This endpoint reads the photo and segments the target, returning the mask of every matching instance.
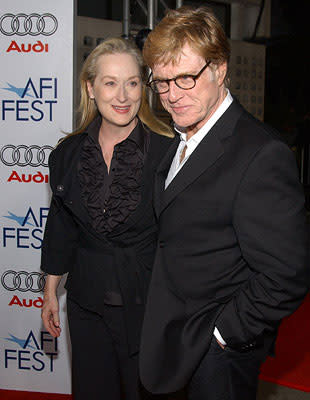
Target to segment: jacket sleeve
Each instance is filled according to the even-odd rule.
[[[55,150],[51,154],[49,161],[50,176],[51,188],[53,193],[51,201],[50,208],[46,223],[42,246],[41,257],[41,269],[48,274],[59,275],[69,272],[75,261],[75,257],[77,245],[77,239],[78,233],[75,221],[69,212],[64,207],[61,199],[54,194],[55,190],[54,184],[56,172],[60,174],[57,162],[57,149]]]
[[[301,303],[307,291],[309,282],[309,273],[307,269],[307,239],[306,222],[304,206],[304,195],[298,177],[295,157],[289,148],[279,140],[268,143],[257,152],[249,166],[243,178],[234,204],[233,223],[243,256],[252,272],[251,278],[226,305],[216,322],[216,325],[227,344],[234,347],[247,343],[255,342],[261,336],[276,329],[282,318],[292,313]]]

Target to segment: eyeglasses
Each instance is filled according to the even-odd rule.
[[[180,88],[184,90],[188,90],[194,88],[196,84],[196,81],[210,64],[212,61],[207,61],[205,66],[195,75],[190,75],[188,74],[184,75],[180,75],[174,78],[163,80],[157,79],[150,81],[149,80],[152,74],[149,77],[148,81],[146,85],[152,89],[155,93],[162,94],[168,92],[170,87],[170,82],[172,81]]]

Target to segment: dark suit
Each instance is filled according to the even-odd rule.
[[[271,129],[255,120],[235,100],[201,142],[165,191],[165,180],[178,145],[177,137],[158,169],[155,184],[155,207],[159,220],[159,241],[150,288],[143,329],[140,357],[140,370],[142,382],[149,391],[156,393],[174,392],[188,383],[208,349],[216,326],[229,347],[238,352],[250,351],[255,348],[262,348],[267,353],[275,336],[280,320],[298,307],[306,293],[306,237],[303,193],[299,183],[294,155]]]

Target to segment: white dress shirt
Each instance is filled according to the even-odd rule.
[[[233,99],[228,89],[227,90],[227,94],[225,98],[218,108],[204,126],[197,131],[188,141],[187,136],[185,131],[181,128],[175,125],[175,130],[180,136],[180,142],[173,160],[171,164],[170,169],[165,182],[165,190],[174,178],[184,165],[192,153],[218,120],[224,113],[232,103]],[[185,156],[182,162],[179,162],[181,154],[185,145],[187,146]]]
[[[167,177],[165,181],[165,189],[166,189],[184,165],[187,161],[190,156],[194,151],[199,144],[208,133],[214,125],[229,107],[233,101],[233,99],[228,89],[227,90],[227,95],[223,101],[214,113],[206,123],[187,141],[187,136],[185,131],[175,125],[176,132],[180,134],[180,142],[175,155],[171,164]],[[226,343],[220,334],[216,326],[214,330],[214,335],[221,344],[226,345]],[[184,159],[180,164],[180,156],[185,146],[187,146]]]

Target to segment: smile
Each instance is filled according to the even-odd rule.
[[[129,112],[130,108],[130,106],[113,106],[115,105],[112,106],[115,111],[122,114],[125,113]]]

